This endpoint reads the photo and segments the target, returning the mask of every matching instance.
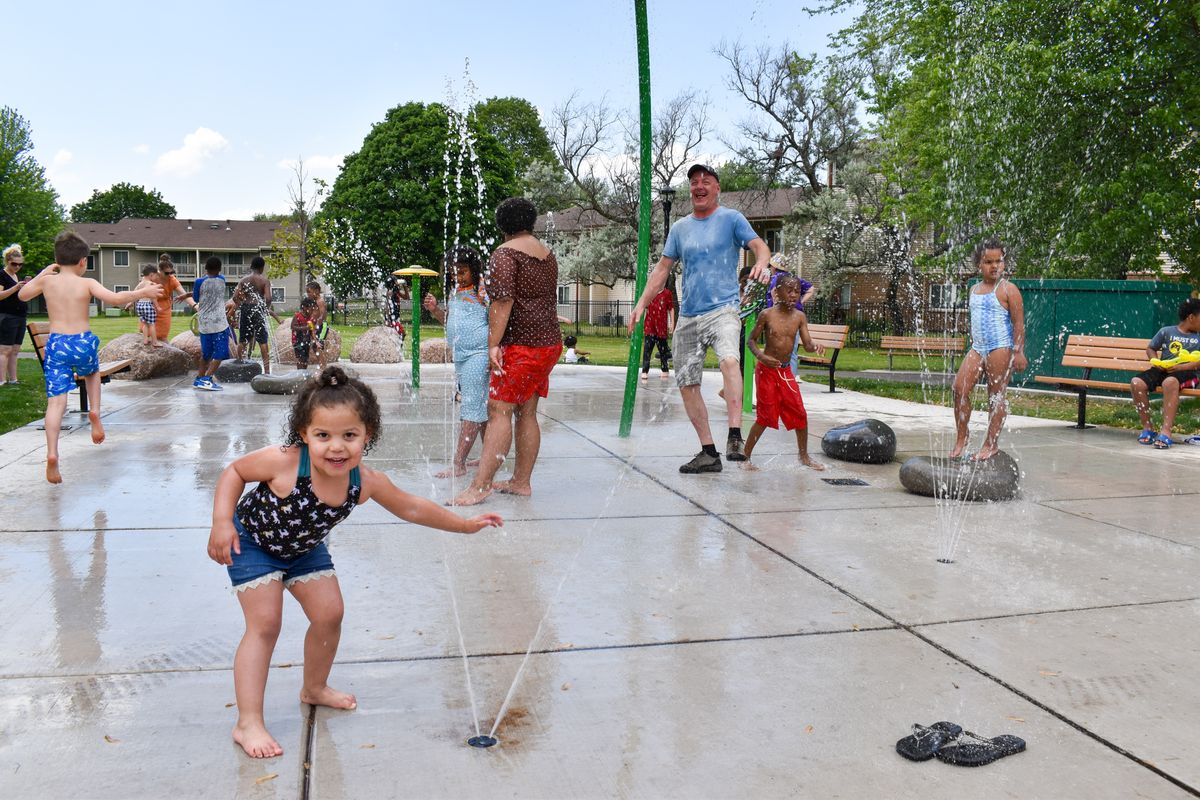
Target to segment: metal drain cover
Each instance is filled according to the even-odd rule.
[[[836,486],[868,486],[869,484],[864,480],[857,478],[823,478],[822,480],[828,484]]]

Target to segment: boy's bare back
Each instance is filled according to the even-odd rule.
[[[93,297],[111,305],[119,305],[139,297],[153,298],[161,294],[161,287],[156,284],[141,290],[118,293],[108,290],[94,279],[82,277],[80,273],[85,266],[81,264],[73,266],[50,265],[37,276],[21,292],[21,299],[30,299],[40,294],[45,298],[52,333],[67,334],[76,334],[90,331],[88,309]]]

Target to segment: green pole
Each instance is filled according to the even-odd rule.
[[[420,304],[422,296],[420,290],[421,279],[420,275],[414,275],[412,289],[412,320],[411,331],[412,353],[412,389],[419,389],[420,383]]]
[[[651,214],[651,114],[648,31],[646,0],[634,0],[638,59],[640,134],[640,163],[639,230],[635,298],[640,297],[646,287],[648,269]],[[638,322],[631,337],[623,405],[618,436],[625,438],[630,435],[634,404],[638,382],[638,372],[644,335],[643,324]]]
[[[750,334],[756,325],[758,313],[754,312],[742,323],[746,334],[743,361],[743,416],[753,415],[754,374],[756,359],[750,349]]]

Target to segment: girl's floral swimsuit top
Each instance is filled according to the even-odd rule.
[[[235,523],[238,528],[252,537],[257,544],[271,553],[284,558],[297,558],[310,550],[324,540],[334,526],[346,518],[357,504],[361,491],[361,481],[359,467],[352,468],[346,501],[337,506],[328,506],[317,498],[312,487],[310,459],[307,446],[301,444],[296,484],[288,496],[280,497],[271,490],[268,482],[264,481],[242,497],[236,506]]]

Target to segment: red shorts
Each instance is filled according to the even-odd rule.
[[[489,397],[494,400],[521,405],[536,394],[543,398],[547,396],[549,387],[549,376],[562,352],[561,343],[549,346],[537,347],[510,345],[501,348],[504,375],[498,375],[492,370],[489,383]]]
[[[778,368],[770,368],[759,362],[755,369],[755,381],[757,401],[757,411],[756,424],[777,430],[780,420],[788,431],[807,428],[807,417],[798,383],[788,364]]]

